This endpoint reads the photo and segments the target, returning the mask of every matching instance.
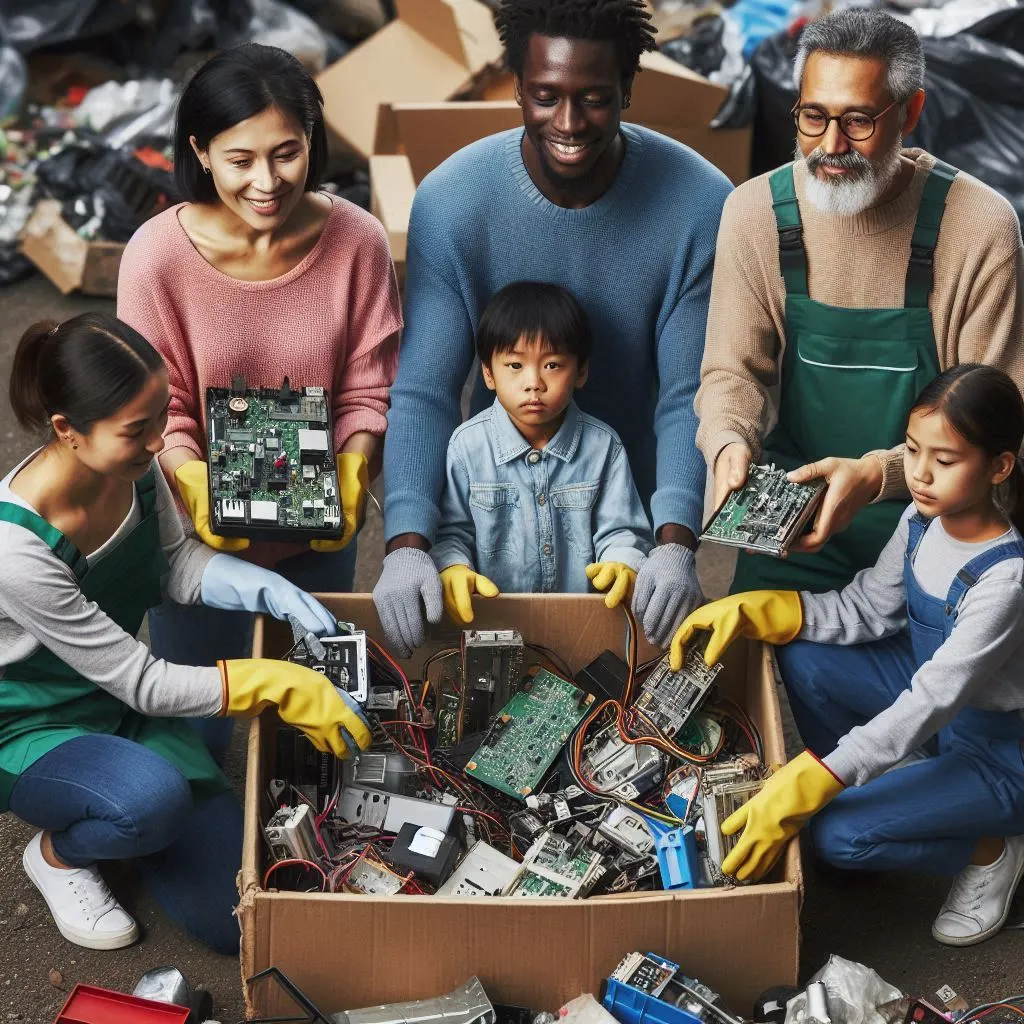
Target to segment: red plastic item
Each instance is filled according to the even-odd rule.
[[[189,1009],[174,1005],[141,998],[93,986],[76,984],[54,1024],[185,1024],[189,1015]]]

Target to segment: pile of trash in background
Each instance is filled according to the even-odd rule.
[[[60,241],[77,235],[85,249],[94,241],[110,242],[113,263],[91,283],[86,269],[55,279],[61,288],[112,294],[119,248],[141,222],[177,200],[170,171],[170,136],[176,99],[189,72],[216,50],[250,40],[281,46],[296,55],[314,74],[329,66],[396,15],[392,0],[147,0],[8,0],[0,10],[0,189],[0,285],[30,273]],[[796,136],[789,111],[798,97],[792,81],[792,61],[803,25],[826,12],[846,6],[881,6],[911,23],[924,38],[928,99],[921,122],[907,144],[918,145],[998,189],[1024,217],[1024,47],[1024,0],[734,0],[649,0],[663,54],[731,91],[713,124],[726,129],[754,125],[752,176],[791,160]],[[369,190],[364,169],[357,166],[328,186],[368,208]],[[50,200],[36,227],[29,259],[18,244],[40,202]]]
[[[986,1024],[1009,1024],[1023,1014],[1024,996],[1015,995],[1001,1001],[973,1007],[946,984],[926,997],[905,994],[862,964],[832,954],[803,989],[783,985],[763,992],[745,1017],[725,1005],[720,995],[698,979],[687,975],[682,966],[653,952],[635,951],[625,956],[603,982],[600,994],[582,993],[555,1011],[494,1003],[480,979],[474,975],[454,991],[401,1003],[332,1012],[316,1005],[287,975],[273,967],[248,980],[250,985],[272,983],[288,997],[289,1009],[300,1008],[302,1016],[264,1017],[262,1021],[305,1021],[329,1024],[536,1024],[837,1024],[974,1024],[986,1017]],[[202,987],[193,988],[177,967],[162,967],[144,973],[131,996],[83,984],[74,988],[55,1024],[105,1024],[111,1013],[132,1013],[132,1021],[172,1021],[178,1024],[221,1024],[209,1019],[213,999]]]

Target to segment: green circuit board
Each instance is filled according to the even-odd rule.
[[[595,699],[571,683],[540,667],[530,670],[519,691],[507,703],[488,730],[483,743],[466,766],[466,774],[511,796],[521,800],[533,792]]]
[[[223,536],[292,541],[340,538],[342,524],[328,400],[322,387],[291,388],[287,378],[280,389],[249,389],[239,380],[230,388],[207,388],[206,417],[207,421],[211,522],[213,531]]]
[[[773,465],[749,466],[747,482],[743,488],[730,494],[702,532],[701,539],[741,548],[779,558],[799,536],[817,507],[825,488],[823,480],[808,485],[790,483],[784,470],[778,469]]]
[[[602,873],[603,857],[595,851],[583,850],[573,854],[571,841],[559,834],[548,832],[541,836],[527,853],[522,867],[504,894],[520,898],[575,898],[586,895]]]

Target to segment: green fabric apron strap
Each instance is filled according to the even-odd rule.
[[[230,788],[230,784],[206,750],[198,734],[183,720],[151,718],[136,712],[74,670],[44,646],[27,658],[6,667],[0,682],[0,811],[5,810],[17,776],[46,752],[77,736],[100,732],[119,735],[143,744],[175,765],[190,782],[198,799]],[[136,636],[147,610],[161,602],[161,578],[169,568],[160,544],[155,484],[152,470],[135,486],[141,513],[139,522],[121,542],[91,567],[70,541],[38,515],[12,503],[0,503],[0,519],[20,525],[34,533],[76,574],[84,597],[94,602],[127,633]]]
[[[905,285],[904,307],[927,308],[933,281],[933,266],[939,231],[947,196],[957,172],[955,168],[941,161],[937,161],[925,182],[913,235]]]
[[[908,269],[908,300],[902,309],[850,309],[817,302],[807,294],[807,259],[791,164],[777,170],[769,177],[780,242],[780,270],[786,284],[785,335],[777,426],[765,440],[764,460],[789,469],[830,456],[856,458],[873,449],[888,449],[903,441],[908,413],[916,394],[940,372],[928,298],[931,290],[933,257],[946,196],[955,171],[942,163],[927,178],[913,236],[920,241],[913,273]],[[861,569],[873,564],[895,529],[905,502],[891,501],[868,506],[818,554],[777,559],[740,553],[732,592],[756,589],[803,589],[815,592],[841,588]]]

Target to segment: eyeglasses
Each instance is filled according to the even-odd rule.
[[[849,111],[837,116],[831,116],[820,107],[811,105],[801,106],[798,102],[790,112],[800,133],[808,137],[815,138],[825,135],[832,121],[838,121],[841,132],[851,141],[864,142],[874,134],[877,121],[899,104],[896,100],[876,115],[872,116],[862,111]]]

